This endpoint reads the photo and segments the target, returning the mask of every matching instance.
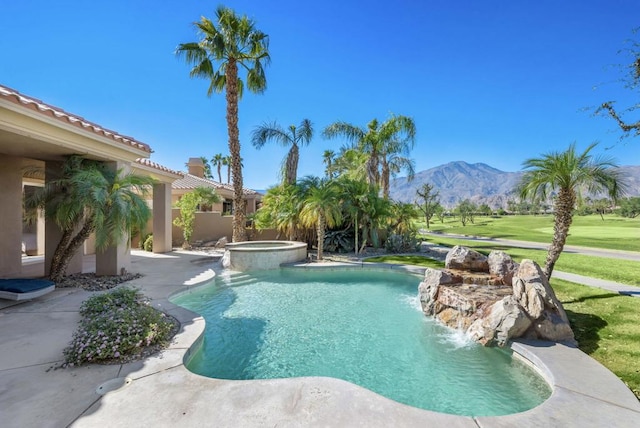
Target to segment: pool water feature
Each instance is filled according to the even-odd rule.
[[[201,347],[186,364],[195,373],[220,379],[261,379],[309,376],[329,376],[352,382],[396,401],[424,409],[453,414],[479,416],[511,414],[533,408],[548,398],[551,392],[545,381],[505,350],[483,347],[467,340],[458,333],[438,324],[421,313],[417,295],[418,277],[400,272],[357,270],[316,271],[301,269],[282,269],[239,275],[224,275],[207,285],[174,298],[173,302],[201,314],[206,320],[205,336]]]

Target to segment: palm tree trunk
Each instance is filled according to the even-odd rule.
[[[226,90],[227,112],[226,116],[229,140],[228,141],[231,159],[231,169],[233,178],[234,198],[233,227],[232,238],[232,242],[239,242],[246,241],[245,219],[246,213],[246,203],[243,192],[243,179],[241,165],[241,149],[239,140],[238,119],[238,91],[237,62],[232,58],[228,60],[226,68]]]
[[[60,282],[65,275],[69,263],[78,250],[95,229],[95,224],[92,218],[89,219],[86,219],[85,223],[78,233],[72,237],[72,231],[68,235],[69,237],[63,245],[63,240],[61,240],[54,254],[54,260],[58,254],[58,262],[54,265],[53,260],[49,276],[52,281],[56,282]]]
[[[323,255],[323,247],[325,231],[325,226],[326,220],[324,216],[321,212],[319,215],[317,227],[317,250],[318,248],[317,255],[317,259],[322,261]]]
[[[285,182],[292,185],[296,183],[297,175],[297,170],[299,158],[299,151],[298,146],[294,143],[290,150],[286,160],[285,175]]]
[[[387,199],[389,198],[390,172],[389,166],[385,158],[383,156],[382,161],[382,174],[381,178],[382,184],[383,196],[386,200]]]
[[[570,226],[572,222],[573,212],[576,200],[575,193],[570,189],[561,189],[555,202],[554,223],[554,234],[553,239],[548,251],[545,263],[544,272],[546,276],[550,279],[556,262],[563,250],[568,234]]]
[[[221,164],[219,163],[217,163],[217,171],[219,179],[219,182],[222,183],[221,174]]]

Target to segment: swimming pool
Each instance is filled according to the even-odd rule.
[[[230,379],[259,379],[310,376],[328,376],[347,380],[399,402],[425,409],[454,414],[479,416],[498,415],[520,412],[537,406],[552,393],[546,382],[507,351],[479,346],[466,340],[458,334],[423,316],[417,298],[418,277],[397,272],[357,270],[311,271],[300,269],[281,269],[220,277],[208,285],[174,298],[173,302],[203,315],[206,321],[205,336],[201,347],[187,363],[187,367],[196,373],[215,378]]]

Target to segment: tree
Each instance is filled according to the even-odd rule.
[[[285,160],[283,166],[283,181],[288,184],[295,184],[297,177],[297,172],[299,157],[299,146],[304,146],[309,144],[313,136],[313,126],[309,119],[303,119],[299,126],[290,125],[287,130],[284,129],[275,122],[271,123],[266,123],[255,128],[252,135],[252,142],[253,146],[259,149],[265,145],[268,141],[273,140],[285,147],[291,146]]]
[[[492,213],[493,212],[491,208],[488,204],[484,203],[478,207],[478,213],[486,216],[490,216]]]
[[[251,92],[262,93],[266,88],[266,79],[263,66],[268,64],[270,60],[268,49],[268,36],[255,28],[255,23],[246,16],[238,17],[232,9],[220,5],[216,11],[216,23],[205,17],[195,24],[200,41],[180,44],[175,54],[185,57],[187,63],[194,64],[189,76],[209,79],[208,97],[214,92],[226,91],[228,141],[233,179],[234,197],[233,234],[232,241],[246,241],[246,202],[244,195],[238,123],[238,102],[242,95],[245,84],[238,75],[239,66],[246,70],[246,86]]]
[[[327,177],[327,178],[332,179],[334,174],[333,167],[333,163],[335,156],[335,152],[331,150],[325,150],[323,153],[323,162],[325,165],[325,173]]]
[[[434,209],[435,214],[441,222],[442,223],[444,223],[444,218],[446,214],[446,210],[445,209],[442,205],[438,204]]]
[[[303,199],[305,190],[300,184],[294,185],[282,184],[268,189],[262,201],[262,205],[255,215],[255,224],[258,229],[275,228],[278,232],[278,239],[282,234],[289,240],[296,240],[301,239],[300,226],[300,220],[299,216]]]
[[[202,160],[204,167],[204,178],[211,179],[213,179],[211,165],[206,157],[202,156],[199,158]]]
[[[226,183],[230,183],[231,179],[231,160],[230,156],[224,156],[222,160],[222,164],[227,167],[227,179]]]
[[[640,104],[636,104],[630,107],[618,111],[614,106],[615,101],[608,101],[601,104],[596,111],[596,114],[606,113],[614,120],[623,132],[623,137],[628,136],[632,134],[637,137],[640,136],[640,120],[631,123],[627,118],[623,118],[624,115],[630,114],[634,111],[640,108]],[[640,88],[640,42],[630,40],[631,48],[624,50],[630,57],[630,64],[626,66],[628,76],[623,79],[627,88],[634,90]]]
[[[52,281],[59,282],[64,276],[70,260],[89,236],[95,232],[96,248],[99,252],[129,236],[134,226],[141,230],[145,226],[151,214],[144,197],[154,182],[150,177],[127,174],[121,169],[115,171],[103,163],[75,155],[67,158],[63,164],[60,177],[49,181],[25,201],[25,207],[32,209],[37,207],[44,208],[45,216],[55,222],[62,231],[62,236],[53,254],[49,276]]]
[[[630,218],[634,218],[640,216],[640,197],[630,197],[624,199],[620,201],[620,205],[619,214],[624,217]]]
[[[389,197],[389,177],[403,169],[407,171],[409,180],[413,177],[413,162],[406,156],[413,147],[415,140],[415,125],[413,119],[400,115],[392,115],[389,119],[381,124],[375,118],[364,128],[360,128],[346,122],[338,121],[326,127],[323,132],[323,137],[331,139],[340,136],[344,137],[351,145],[350,149],[355,149],[367,155],[365,163],[366,179],[369,185],[378,185],[381,189],[385,198]]]
[[[554,235],[546,257],[544,272],[550,279],[555,264],[563,250],[572,221],[578,195],[580,191],[584,189],[591,193],[607,192],[610,198],[615,201],[624,191],[625,184],[621,174],[613,160],[605,158],[593,158],[590,152],[598,143],[593,143],[581,154],[576,153],[575,144],[571,144],[565,152],[551,152],[539,158],[527,159],[523,164],[525,171],[519,186],[521,197],[525,199],[537,197],[541,200],[546,200],[551,191],[557,192],[554,202]]]
[[[334,182],[322,179],[318,179],[309,189],[308,193],[305,197],[300,214],[300,219],[303,224],[309,227],[315,227],[317,232],[317,259],[322,260],[325,233],[326,229],[339,225],[342,221],[342,212],[338,197],[338,191]]]
[[[421,187],[416,190],[417,196],[421,199],[420,201],[416,200],[416,204],[425,217],[426,225],[427,229],[431,228],[430,227],[430,221],[434,214],[435,214],[436,208],[440,205],[439,200],[439,192],[434,190],[434,186],[425,182]]]
[[[221,172],[221,166],[225,164],[224,161],[224,157],[221,153],[217,153],[212,159],[212,163],[217,169],[218,178],[220,183],[222,183]]]
[[[391,212],[391,204],[389,200],[379,196],[379,190],[377,186],[370,185],[361,180],[352,179],[344,175],[338,178],[336,182],[341,191],[341,199],[343,207],[343,211],[350,224],[354,229],[357,242],[356,248],[359,253],[369,244],[377,249],[380,245],[378,230],[384,227],[388,222]]]
[[[458,215],[463,226],[466,226],[467,222],[474,223],[474,215],[477,208],[470,200],[466,199],[459,203],[455,210]]]
[[[203,204],[211,204],[220,202],[221,198],[216,193],[214,189],[207,187],[197,187],[196,189],[183,195],[176,203],[176,207],[180,209],[180,216],[175,219],[173,223],[183,229],[183,236],[184,240],[182,246],[185,249],[191,249],[190,241],[194,230],[195,214],[199,206]]]

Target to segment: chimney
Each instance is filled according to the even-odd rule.
[[[202,178],[204,178],[204,164],[201,158],[189,158],[189,160],[187,164],[189,174]]]

